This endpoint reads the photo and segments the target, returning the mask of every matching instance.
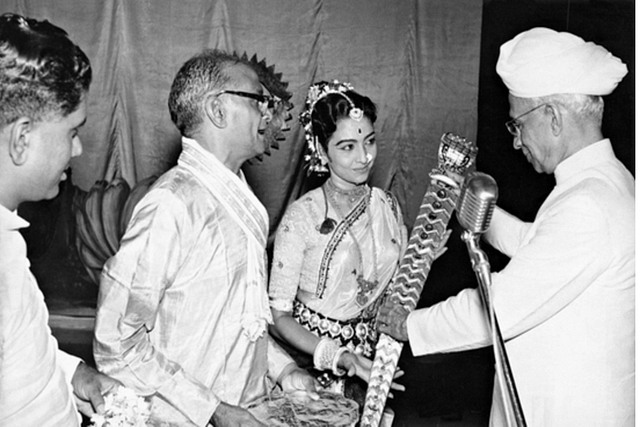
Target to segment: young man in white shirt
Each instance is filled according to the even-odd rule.
[[[68,39],[66,32],[46,21],[39,21],[12,14],[0,15],[0,426],[80,426],[79,410],[88,416],[104,410],[103,394],[120,384],[76,358],[60,350],[48,326],[48,313],[43,296],[30,270],[26,252],[26,244],[19,230],[30,225],[17,215],[17,208],[22,202],[52,199],[57,195],[71,157],[78,156],[83,151],[77,131],[86,121],[86,99],[91,79],[91,68],[88,59],[81,49]]]

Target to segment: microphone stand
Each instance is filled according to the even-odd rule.
[[[516,422],[516,426],[521,427],[526,427],[526,423],[520,400],[518,394],[497,318],[494,311],[490,294],[491,278],[490,271],[490,267],[487,256],[479,247],[479,234],[466,230],[462,234],[461,238],[466,244],[471,260],[473,269],[476,274],[479,285],[480,293],[482,300],[490,326],[493,344],[494,356],[496,360],[496,367],[498,379],[501,385],[501,392],[506,412],[511,409]],[[509,414],[507,414],[507,420],[511,426]]]

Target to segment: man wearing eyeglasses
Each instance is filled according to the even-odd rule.
[[[265,253],[268,225],[266,210],[248,186],[241,168],[242,163],[265,151],[264,131],[271,116],[270,108],[276,100],[263,94],[263,88],[253,68],[235,56],[216,50],[206,50],[187,61],[176,74],[169,96],[169,108],[172,119],[182,135],[182,152],[175,167],[164,174],[137,205],[117,254],[106,263],[101,279],[95,334],[94,353],[97,366],[141,394],[152,396],[152,420],[173,425],[262,426],[243,406],[267,394],[277,384],[285,390],[307,390],[312,398],[317,398],[314,380],[270,339],[267,328],[272,321],[267,299]]]
[[[490,244],[512,258],[504,270],[492,274],[492,292],[495,311],[504,337],[516,387],[528,426],[634,426],[635,265],[634,228],[634,178],[615,157],[610,141],[602,135],[603,96],[611,93],[627,72],[627,66],[605,49],[571,34],[543,28],[535,28],[518,35],[501,47],[496,70],[509,90],[510,120],[505,124],[513,137],[514,148],[521,150],[538,173],[554,174],[557,184],[539,210],[533,223],[526,223],[497,208],[486,236]],[[409,314],[396,307],[384,307],[380,330],[410,343],[414,355],[466,350],[490,345],[490,338],[477,289],[467,289],[443,303]],[[500,388],[496,381],[491,417],[491,426],[513,425],[505,421]]]

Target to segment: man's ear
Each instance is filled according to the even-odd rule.
[[[218,96],[214,95],[209,95],[205,102],[205,114],[208,120],[215,126],[219,128],[225,128],[227,125],[227,113],[224,105],[220,100]]]
[[[8,124],[7,135],[9,139],[9,154],[14,164],[19,166],[25,163],[28,159],[30,144],[30,132],[32,129],[33,123],[31,119],[26,117],[21,117],[9,125]]]
[[[558,136],[562,132],[563,120],[562,112],[556,105],[552,104],[547,104],[545,107],[547,114],[549,114],[551,118],[551,129],[554,136]]]

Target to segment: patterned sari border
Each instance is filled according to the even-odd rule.
[[[350,226],[356,222],[365,212],[370,200],[365,197],[358,204],[347,216],[345,219],[338,224],[328,243],[321,260],[315,296],[320,299],[323,297],[326,287],[332,259],[337,247],[343,240],[348,231]],[[372,192],[370,192],[369,197],[372,197]]]

